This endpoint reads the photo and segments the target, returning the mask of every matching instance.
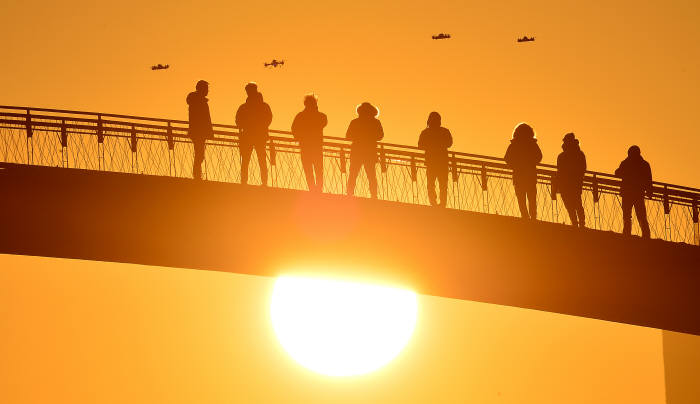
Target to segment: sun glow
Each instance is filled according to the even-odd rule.
[[[408,342],[416,325],[417,309],[417,297],[414,292],[382,286],[332,280],[297,277],[281,277],[276,281],[271,302],[271,315],[273,327],[282,346],[295,360],[308,369],[328,376],[348,376],[364,374],[378,369],[396,357]]]

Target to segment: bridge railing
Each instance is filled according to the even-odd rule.
[[[187,137],[187,121],[76,111],[8,106],[0,106],[0,161],[12,163],[191,178],[194,148]],[[458,152],[450,152],[450,185],[448,191],[448,208],[510,216],[520,216],[512,184],[512,172],[501,158]],[[646,202],[652,237],[700,245],[700,229],[698,225],[698,206],[700,202],[700,190],[692,188],[654,181],[654,193]],[[428,205],[424,153],[416,147],[389,143],[378,143],[379,199]],[[620,232],[622,227],[620,179],[606,173],[588,171],[585,176],[583,198],[587,226],[600,230]],[[271,186],[292,189],[307,189],[301,162],[299,146],[288,131],[271,130],[267,156]],[[208,143],[203,171],[208,181],[240,183],[239,135],[236,126],[215,124],[215,138]],[[343,138],[326,136],[323,144],[324,166],[324,193],[345,194],[351,144]],[[552,185],[556,167],[541,163],[538,167],[538,218],[549,222],[568,223],[568,216]],[[369,196],[367,178],[360,174],[356,191],[357,196]],[[256,158],[253,154],[249,184],[260,184]],[[633,232],[639,235],[639,228],[635,222]]]

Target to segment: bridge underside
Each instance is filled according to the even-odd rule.
[[[121,262],[222,271],[269,276],[292,273],[350,278],[405,286],[420,293],[556,312],[700,335],[700,325],[695,312],[700,305],[700,248],[656,240],[643,240],[600,231],[581,231],[558,224],[525,222],[520,219],[331,195],[312,195],[307,192],[273,189],[184,179],[7,164],[0,164],[0,252],[6,253]]]

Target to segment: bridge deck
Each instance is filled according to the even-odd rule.
[[[0,252],[7,253],[135,263],[274,276],[288,272],[347,277],[404,285],[420,293],[549,311],[652,327],[700,335],[700,325],[695,312],[700,305],[700,248],[691,245],[626,237],[614,233],[593,230],[579,231],[564,225],[548,223],[528,223],[516,218],[335,195],[312,195],[306,192],[175,178],[8,164],[0,164]]]

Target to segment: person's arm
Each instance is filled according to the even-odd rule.
[[[265,104],[265,127],[268,129],[272,121],[273,116],[271,110],[270,106],[267,104]]]
[[[624,176],[624,169],[625,161],[624,161],[620,163],[619,167],[615,170],[614,175],[621,178],[622,177]]]
[[[426,146],[425,131],[422,131],[419,136],[418,145],[417,145],[419,149],[423,149],[424,151],[426,148]]]
[[[509,166],[512,166],[512,157],[513,159],[512,152],[512,142],[508,147],[504,156],[504,159]]]
[[[326,127],[328,122],[327,117],[327,115],[323,113],[321,113],[321,128],[325,128]]]
[[[243,118],[242,113],[243,105],[239,106],[239,107],[236,112],[235,119],[235,124],[239,129],[240,132],[242,130],[241,126],[243,125]]]
[[[351,121],[346,132],[346,138],[350,140],[354,140],[355,134],[355,120]]]
[[[649,164],[647,162],[645,168],[646,168],[645,172],[646,178],[645,177],[647,193],[649,197],[652,197],[653,193],[653,182],[651,169]]]
[[[298,134],[299,128],[299,124],[300,114],[297,114],[294,119],[291,127],[291,131],[293,136],[296,140],[299,140],[299,132]]]
[[[535,143],[535,151],[534,160],[535,164],[537,164],[541,162],[543,156],[541,150],[539,146]]]
[[[445,148],[449,149],[453,144],[453,138],[450,131],[446,129],[445,146]]]
[[[383,139],[384,135],[383,126],[382,128],[381,122],[377,120],[378,130],[378,132],[376,140],[379,141]]]

